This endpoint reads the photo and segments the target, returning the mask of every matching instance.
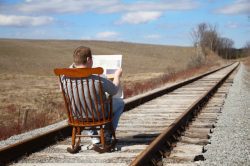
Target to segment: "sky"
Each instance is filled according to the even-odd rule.
[[[207,23],[216,26],[221,37],[226,37],[234,41],[234,47],[239,48],[244,47],[247,41],[250,41],[250,0],[0,0],[0,38],[42,39],[77,40],[94,40],[119,41],[141,43],[186,46],[191,46],[193,42],[190,33],[199,23]]]

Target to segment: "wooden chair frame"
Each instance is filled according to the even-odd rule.
[[[100,76],[103,72],[103,68],[97,67],[99,68],[76,68],[72,69],[66,68],[58,69],[54,69],[54,73],[58,76],[65,104],[67,111],[68,119],[68,123],[72,128],[72,148],[67,148],[67,151],[71,153],[77,153],[81,148],[80,143],[81,137],[94,137],[92,136],[81,134],[81,131],[93,127],[98,130],[100,134],[93,136],[95,137],[99,137],[101,142],[101,146],[94,145],[92,148],[100,153],[110,151],[114,148],[117,141],[114,129],[112,123],[112,119],[113,115],[112,110],[112,96],[107,97],[103,97],[105,94],[101,83]],[[110,130],[113,139],[111,144],[107,144],[105,140],[104,134],[104,130]],[[97,76],[97,80],[93,80],[93,75]],[[98,81],[98,89],[96,89],[96,84]],[[78,139],[77,144],[76,141],[77,137]],[[92,82],[92,86],[90,85]]]

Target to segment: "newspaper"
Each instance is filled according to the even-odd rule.
[[[103,77],[110,79],[114,78],[114,74],[116,70],[122,66],[122,55],[94,55],[92,56],[93,60],[93,67],[102,67],[104,70]],[[120,84],[117,94],[112,97],[120,98],[123,98],[123,91]]]

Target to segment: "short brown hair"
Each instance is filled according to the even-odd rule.
[[[92,54],[90,48],[83,46],[79,46],[81,47],[76,48],[73,55],[73,60],[76,65],[86,64],[88,56],[90,58],[92,58]]]

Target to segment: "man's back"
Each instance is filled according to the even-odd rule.
[[[101,104],[103,101],[104,105],[103,105],[105,110],[109,110],[108,105],[105,101],[107,100],[107,95],[112,95],[116,93],[117,89],[111,82],[107,80],[96,75],[92,75],[86,78],[80,78],[70,79],[66,77],[63,77],[62,81],[65,92],[70,102],[73,109],[72,112],[74,117],[83,116],[83,119],[87,117],[92,118],[92,117],[97,118],[98,114],[100,115],[99,119],[100,118],[108,116],[107,113],[103,113],[102,110],[102,106]]]

